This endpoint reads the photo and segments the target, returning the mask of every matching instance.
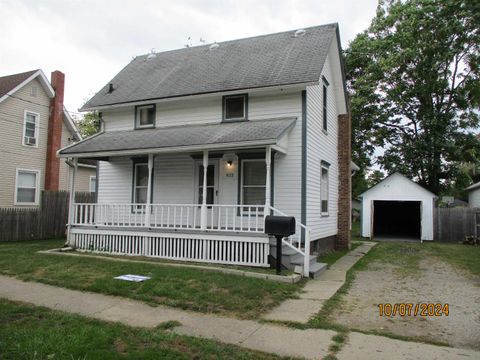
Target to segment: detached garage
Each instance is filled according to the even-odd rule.
[[[375,238],[415,239],[420,240],[433,240],[434,227],[433,212],[436,196],[411,180],[399,173],[394,173],[383,180],[376,185],[360,195],[362,202],[362,212],[361,221],[362,237]]]

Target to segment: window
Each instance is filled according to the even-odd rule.
[[[329,212],[329,164],[325,162],[322,161],[321,168],[321,173],[320,175],[321,179],[320,184],[321,212],[322,216],[328,216]]]
[[[133,202],[137,204],[145,204],[147,201],[148,177],[148,163],[136,163],[134,166],[134,181],[133,198]]]
[[[94,176],[90,176],[89,186],[89,190],[91,193],[95,193],[96,191],[96,177]]]
[[[209,205],[214,204],[215,192],[215,165],[211,164],[207,168],[207,185],[206,189],[207,191],[206,204]],[[203,165],[198,165],[198,204],[203,204],[203,183],[204,169]]]
[[[39,142],[37,140],[38,136],[39,118],[39,114],[27,111],[25,111],[24,123],[23,138],[23,145],[37,147]]]
[[[266,167],[265,160],[261,159],[246,159],[242,160],[241,177],[241,205],[265,205],[266,174]]]
[[[327,111],[327,87],[324,83],[323,85],[323,130],[326,131],[327,131],[328,124]]]
[[[38,205],[38,191],[39,171],[34,170],[17,169],[16,181],[15,204],[24,205]]]
[[[37,88],[34,84],[31,88],[30,96],[31,95],[33,97],[37,97]]]
[[[135,127],[138,128],[150,128],[155,126],[156,106],[153,104],[149,105],[141,106],[136,106],[135,109]]]
[[[223,113],[224,111],[223,117],[224,121],[228,121],[247,120],[247,94],[241,94],[243,95],[225,96],[223,99]]]

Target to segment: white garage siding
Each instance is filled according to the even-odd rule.
[[[372,215],[372,206],[374,201],[382,200],[387,201],[421,201],[421,240],[433,240],[434,233],[433,228],[433,214],[435,195],[399,173],[394,173],[361,195],[362,201],[362,237],[371,237]]]
[[[469,191],[468,195],[468,199],[469,207],[474,208],[480,208],[480,187]]]

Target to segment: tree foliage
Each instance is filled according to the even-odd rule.
[[[477,163],[480,157],[480,144],[473,131],[479,124],[480,86],[479,76],[480,22],[480,7],[478,2],[463,0],[392,0],[387,2],[380,1],[376,16],[367,30],[357,35],[346,52],[347,81],[351,96],[353,155],[354,161],[364,168],[372,164],[371,159],[374,155],[378,164],[388,172],[398,171],[414,179],[437,194],[448,188],[463,185],[468,177],[468,172],[463,171],[461,165],[467,163]]]
[[[83,119],[78,122],[78,124],[79,130],[83,138],[90,136],[100,131],[100,117],[98,112],[94,111],[95,112],[88,112],[88,113],[84,115]]]

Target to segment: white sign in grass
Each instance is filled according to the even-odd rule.
[[[151,277],[145,276],[135,275],[129,274],[125,274],[127,275],[123,275],[115,277],[114,279],[116,279],[134,282],[142,282],[146,280],[151,279]]]

